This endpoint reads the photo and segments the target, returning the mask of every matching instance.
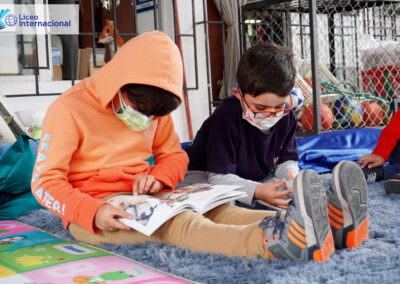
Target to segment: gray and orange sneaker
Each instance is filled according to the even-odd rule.
[[[355,248],[359,247],[363,240],[368,239],[368,215],[367,192],[367,184],[363,173],[360,167],[355,163],[351,161],[342,161],[333,168],[332,175],[332,187],[327,191],[328,199],[328,211],[329,219],[336,248]]]
[[[327,198],[323,184],[318,175],[315,171],[307,169],[300,172],[296,177],[293,184],[294,191],[292,200],[289,204],[285,217],[282,217],[279,211],[275,217],[267,217],[262,220],[259,226],[264,229],[264,233],[263,240],[265,249],[273,258],[297,260],[303,260],[326,261],[334,251],[334,245],[327,212]]]

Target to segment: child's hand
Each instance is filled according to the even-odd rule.
[[[385,159],[381,156],[377,154],[368,154],[363,156],[358,159],[358,162],[361,162],[360,167],[363,168],[366,166],[369,168],[372,168],[380,166],[384,164],[385,163]]]
[[[132,189],[133,195],[144,194],[150,193],[152,194],[156,193],[161,189],[165,187],[165,185],[161,182],[155,179],[153,176],[149,175],[144,175],[142,176],[138,176],[134,182],[133,185]]]
[[[294,176],[292,172],[293,171],[288,170],[288,179],[285,183],[287,189],[293,189]]]
[[[291,198],[287,198],[292,192],[293,194],[293,189],[278,190],[278,188],[285,184],[285,180],[283,179],[281,180],[273,183],[263,184],[258,185],[256,188],[254,196],[257,200],[258,199],[264,200],[274,205],[283,209],[287,209],[288,205],[288,204],[291,200]]]
[[[105,204],[98,209],[95,217],[94,224],[96,227],[102,230],[108,231],[123,230],[130,230],[131,228],[116,220],[116,218],[124,218],[131,219],[132,217],[130,214],[109,204]]]

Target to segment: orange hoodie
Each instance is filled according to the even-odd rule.
[[[162,88],[174,94],[181,99],[183,76],[182,60],[177,46],[162,32],[154,31],[137,36],[126,43],[116,54],[111,61],[90,77],[76,85],[58,98],[49,108],[44,120],[41,138],[31,184],[33,194],[42,205],[61,217],[66,228],[72,222],[92,232],[100,232],[94,225],[94,218],[99,207],[107,203],[100,198],[119,192],[131,192],[133,182],[138,175],[151,175],[172,189],[183,178],[187,168],[188,160],[186,153],[181,149],[180,142],[174,128],[171,116],[167,115],[153,121],[149,129],[142,132],[133,131],[116,116],[111,105],[112,100],[123,85],[131,83],[145,84]],[[155,166],[151,167],[146,161],[153,152]]]

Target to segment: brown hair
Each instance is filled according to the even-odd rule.
[[[248,94],[255,97],[266,92],[273,93],[281,97],[289,95],[293,88],[295,82],[296,70],[293,61],[293,57],[289,50],[282,46],[279,46],[273,43],[260,43],[246,50],[241,57],[236,73],[237,81],[243,95]]]
[[[163,89],[156,87],[148,85],[138,84],[127,84],[122,87],[121,90],[127,92],[127,97],[135,106],[134,108],[145,115],[149,116],[153,115],[158,116],[163,116],[168,114],[174,110],[178,107],[180,103],[180,99],[175,95]]]

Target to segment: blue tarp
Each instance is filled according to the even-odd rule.
[[[379,136],[382,130],[377,129],[357,128],[345,130],[334,131],[307,137],[297,138],[299,157],[299,165],[300,169],[313,169],[319,173],[326,172],[330,172],[337,163],[343,160],[350,160],[355,161],[361,156],[372,152],[376,145]]]

